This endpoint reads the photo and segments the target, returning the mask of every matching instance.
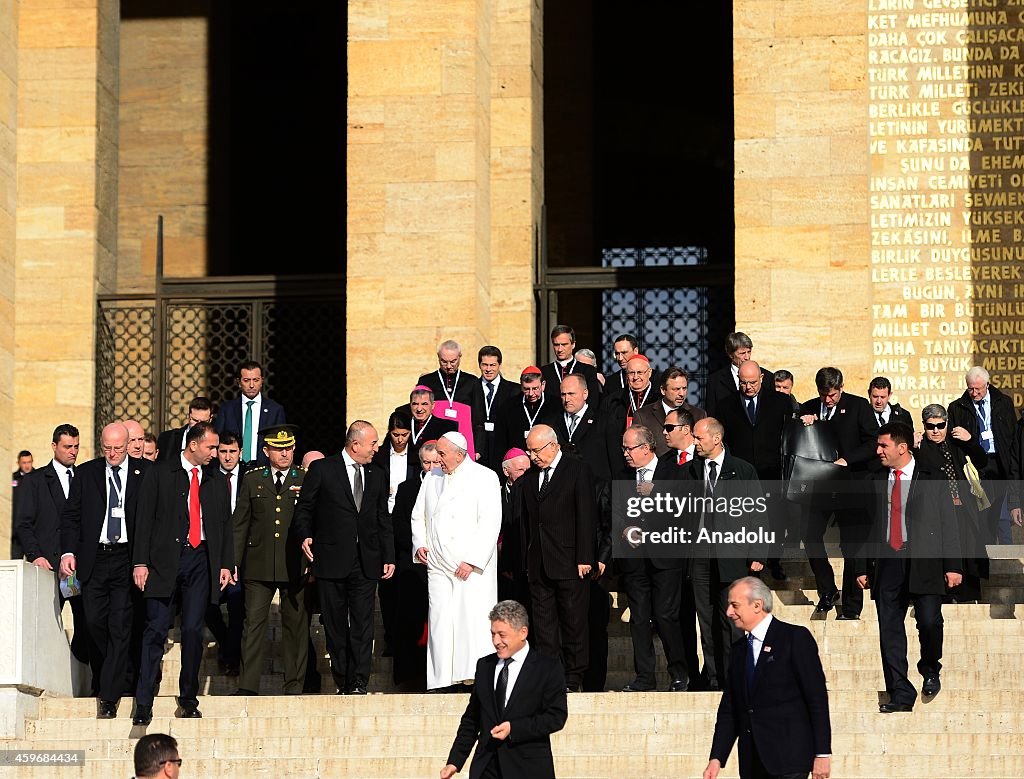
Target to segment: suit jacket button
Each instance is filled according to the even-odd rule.
[[[281,523],[281,521],[279,520],[275,520],[275,524],[278,525],[282,524]]]
[[[179,538],[175,538],[175,543],[181,543],[180,539]]]
[[[281,511],[281,507],[279,507],[279,506],[275,508],[275,511],[278,513],[282,512]]]
[[[276,498],[279,502],[282,498],[280,494],[279,493],[276,497]]]
[[[275,538],[280,538],[280,533],[275,533]]]
[[[750,708],[749,710],[748,708],[748,714],[752,714],[754,713],[754,709]]]

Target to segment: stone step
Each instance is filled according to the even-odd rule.
[[[313,716],[345,718],[351,722],[364,720],[368,728],[382,718],[413,722],[418,730],[430,717],[461,716],[467,701],[467,694],[418,694],[397,693],[386,695],[348,696],[327,695],[283,696],[210,696],[200,700],[205,723],[215,719],[291,719]],[[650,715],[695,713],[704,716],[718,705],[719,693],[703,692],[680,695],[653,692],[649,693],[581,693],[568,696],[572,717]],[[979,689],[954,689],[947,684],[942,693],[916,710],[926,714],[939,712],[960,717],[998,716],[1001,711],[1024,719],[1024,708],[1020,708],[1020,693],[1016,690]],[[39,717],[31,722],[54,722],[95,718],[96,706],[94,699],[42,698]],[[879,693],[875,686],[831,695],[830,708],[833,712],[873,712],[877,706]],[[174,696],[160,696],[153,702],[156,717],[172,718],[176,707]],[[119,708],[117,722],[131,719],[132,698],[125,698]]]
[[[236,735],[226,732],[215,734],[204,731],[196,736],[182,734],[189,761],[213,758],[235,759],[268,757],[297,759],[315,755],[340,755],[369,758],[385,754],[393,758],[432,755],[442,760],[447,756],[458,725],[457,718],[450,722],[439,720],[425,733],[393,733],[357,735],[316,728],[304,735]],[[705,758],[713,730],[694,715],[688,719],[663,722],[666,730],[635,732],[632,721],[605,731],[591,729],[588,723],[570,720],[565,729],[552,740],[556,756],[568,758],[578,755],[601,755],[611,758],[624,754],[653,754]],[[834,754],[931,755],[937,747],[934,739],[925,739],[911,727],[904,726],[893,732],[875,730],[859,733],[838,732],[833,735],[832,746]],[[1024,749],[1024,734],[968,732],[940,739],[947,755],[983,754]],[[86,760],[128,758],[133,745],[126,739],[83,742]],[[56,740],[25,740],[3,744],[6,750],[68,750],[67,742]],[[847,724],[840,717],[836,725]]]
[[[183,745],[185,761],[182,773],[188,776],[207,777],[232,775],[270,777],[277,779],[336,779],[343,777],[410,779],[436,775],[447,755],[400,758],[390,757],[328,757],[280,758],[268,757],[188,759],[187,745]],[[555,767],[557,775],[566,779],[581,777],[643,776],[647,779],[677,779],[681,776],[699,776],[707,762],[704,755],[684,756],[648,753],[607,755],[601,754],[566,755],[556,752]],[[932,779],[999,779],[1020,777],[1020,758],[1008,750],[1000,754],[984,755],[975,760],[951,758],[943,754],[906,754],[884,755],[884,776],[928,777]],[[45,769],[47,777],[86,779],[108,779],[125,774],[126,759],[87,760],[82,767]],[[875,779],[879,777],[880,760],[877,754],[835,755],[832,764],[833,775],[851,779]],[[13,777],[38,777],[40,768],[13,768]],[[736,777],[736,760],[735,755],[721,775],[725,779]]]

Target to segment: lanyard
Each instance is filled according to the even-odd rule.
[[[545,402],[545,398],[544,394],[541,394],[541,398],[536,413],[531,417],[527,409],[525,397],[523,399],[523,403],[524,413],[529,424],[529,427],[532,428],[536,419],[537,419]]]
[[[412,442],[414,446],[417,445],[419,440],[422,436],[424,432],[430,421],[431,417],[428,416],[421,427],[418,435],[415,430],[415,419],[413,421]]]
[[[117,504],[118,508],[123,508],[124,503],[123,502],[124,490],[126,489],[124,482],[120,490],[116,487],[116,483],[112,475],[108,477],[108,484],[110,489],[117,498]],[[125,469],[126,473],[124,478],[127,479],[127,469]]]
[[[457,388],[458,382],[461,377],[461,369],[457,370],[451,393],[448,392],[444,378],[439,368],[437,373],[441,386],[442,391],[448,401],[449,409],[453,407],[453,403],[455,392]]]
[[[492,390],[490,403],[487,400],[486,388],[484,391],[485,420],[490,422],[491,409],[497,394],[497,387],[496,383],[492,382]],[[454,387],[453,392],[454,394]]]
[[[644,405],[650,393],[652,386],[650,383],[643,397],[638,407],[634,398],[634,392],[630,389],[629,393],[630,403],[633,413],[635,414],[639,407]]]

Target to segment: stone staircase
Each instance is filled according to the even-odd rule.
[[[282,696],[276,616],[259,697],[231,697],[237,681],[219,675],[215,647],[208,648],[203,665],[203,720],[175,720],[173,695],[180,663],[178,645],[170,642],[163,662],[164,694],[156,700],[154,722],[146,729],[131,726],[131,700],[123,700],[116,720],[97,721],[93,699],[42,698],[37,717],[25,721],[23,739],[0,741],[0,750],[85,750],[86,762],[80,767],[0,767],[0,777],[66,777],[106,779],[130,775],[134,739],[146,732],[169,732],[180,740],[184,777],[210,777],[229,774],[295,779],[358,777],[431,777],[443,766],[467,696],[393,694],[390,658],[375,656],[370,688],[371,696]],[[1017,557],[995,560],[983,603],[946,605],[943,692],[908,715],[879,715],[882,681],[874,605],[867,600],[861,622],[812,619],[814,582],[805,563],[788,560],[789,581],[775,584],[777,616],[809,626],[818,641],[830,689],[835,777],[1020,777],[1024,772],[1024,663],[1024,561]],[[559,777],[698,777],[706,764],[719,694],[611,693],[570,695],[568,726],[553,739]],[[616,690],[633,677],[628,628],[612,608],[608,689]],[[333,691],[320,625],[313,623],[324,691]],[[912,682],[920,684],[914,668],[918,653],[912,616],[907,621]],[[735,752],[722,776],[736,777]],[[1019,554],[1021,550],[993,548],[992,552]]]

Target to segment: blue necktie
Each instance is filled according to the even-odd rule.
[[[977,410],[979,421],[979,435],[981,435],[981,444],[986,453],[993,453],[993,441],[991,437],[985,438],[982,434],[988,430],[988,425],[986,424],[984,411],[983,400],[977,401]]]
[[[121,481],[119,475],[120,466],[111,466],[112,477],[109,490],[108,501],[108,520],[107,535],[109,543],[117,543],[121,536],[121,520],[119,516],[115,516],[113,509],[121,507],[121,502],[119,498],[119,493],[121,489]]]
[[[755,402],[754,398],[747,398],[747,413],[749,420],[752,425],[756,423],[756,413]]]

